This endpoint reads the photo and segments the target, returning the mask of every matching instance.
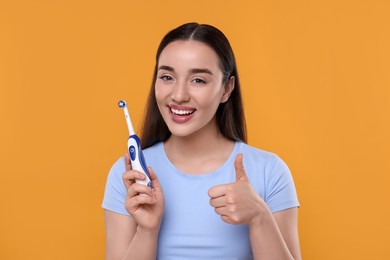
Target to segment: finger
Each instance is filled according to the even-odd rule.
[[[145,179],[145,175],[139,172],[134,170],[129,170],[131,171],[127,171],[122,175],[122,179],[126,188],[127,191],[131,185],[138,179],[141,180]]]
[[[243,158],[243,153],[242,155],[241,153],[237,155],[234,162],[234,165],[236,173],[236,182],[240,180],[247,180],[247,176],[242,162]]]
[[[230,216],[225,215],[221,215],[221,219],[225,222],[229,224],[239,224],[239,222]]]
[[[241,223],[239,215],[232,212],[226,207],[222,207],[220,208],[216,208],[215,211],[221,218],[223,221],[229,224],[237,224]]]
[[[223,221],[229,224],[235,224],[239,223],[235,220],[237,218],[229,212],[226,207],[218,207],[220,208],[215,208],[215,212],[220,216]]]
[[[226,196],[220,196],[222,197],[212,198],[210,200],[210,202],[209,202],[211,206],[216,208],[221,207],[222,207],[226,206],[227,202],[226,200]]]
[[[130,214],[134,213],[141,205],[145,205],[146,204],[151,205],[155,204],[157,200],[156,199],[154,196],[150,196],[138,195],[129,200],[126,200],[126,208]]]
[[[124,157],[125,159],[125,163],[126,171],[128,171],[132,170],[132,167],[131,166],[129,153],[125,153]]]
[[[213,209],[215,210],[215,211],[218,215],[222,216],[226,216],[230,213],[228,212],[226,207],[217,207]]]
[[[230,189],[231,184],[221,184],[223,185],[218,185],[214,186],[208,190],[208,193],[209,197],[213,198],[217,198],[226,195],[227,193],[231,188]]]
[[[140,194],[144,195],[153,196],[154,196],[154,191],[147,186],[143,184],[133,183],[135,184],[131,185],[127,192],[127,196],[131,198],[136,196]]]
[[[162,192],[162,188],[160,183],[156,174],[152,168],[153,167],[148,167],[148,169],[151,180],[153,188],[155,191]]]

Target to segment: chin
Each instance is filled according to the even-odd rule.
[[[200,129],[195,129],[195,128],[188,125],[187,126],[173,125],[168,125],[168,128],[171,133],[171,136],[182,137],[188,137],[192,135],[198,131]]]
[[[194,133],[193,131],[183,130],[185,129],[180,130],[176,129],[177,128],[173,129],[169,128],[170,132],[171,132],[171,136],[180,137],[182,138],[187,137],[193,134]]]

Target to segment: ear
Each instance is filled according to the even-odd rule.
[[[221,99],[221,103],[225,103],[229,98],[235,86],[235,77],[233,76],[231,76],[228,83],[224,86],[224,92]]]

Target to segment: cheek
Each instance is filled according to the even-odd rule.
[[[167,98],[166,97],[170,94],[166,92],[167,88],[164,88],[160,86],[159,87],[157,83],[155,86],[155,90],[154,92],[157,105],[158,108],[162,116],[164,117],[164,114],[166,110],[166,102]]]
[[[155,92],[154,92],[157,103],[160,103],[164,98],[164,93],[163,88],[161,88],[157,83],[155,86]]]
[[[202,94],[202,95],[203,96],[198,99],[203,101],[203,105],[209,107],[218,107],[221,102],[223,93],[219,89],[215,89],[215,90],[210,92],[210,91],[207,92]]]

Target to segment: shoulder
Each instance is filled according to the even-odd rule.
[[[110,170],[110,174],[118,174],[122,175],[126,170],[125,164],[125,160],[124,156],[122,156],[115,161]]]
[[[248,163],[267,166],[271,166],[274,164],[282,161],[279,156],[272,152],[266,151],[249,145],[244,143],[239,143],[240,147],[239,152],[243,154],[244,156],[244,163],[245,161]]]
[[[267,151],[242,143],[239,152],[243,154],[243,161],[244,167],[248,172],[248,176],[253,180],[257,180],[261,179],[267,187],[271,183],[280,181],[282,179],[291,179],[291,174],[290,170],[285,162],[276,154],[272,152]]]
[[[292,175],[287,165],[279,156],[274,153],[262,150],[245,144],[241,144],[241,151],[244,155],[243,159],[244,167],[251,182],[255,189],[269,206],[272,212],[280,211],[285,209],[299,206],[299,204]]]

